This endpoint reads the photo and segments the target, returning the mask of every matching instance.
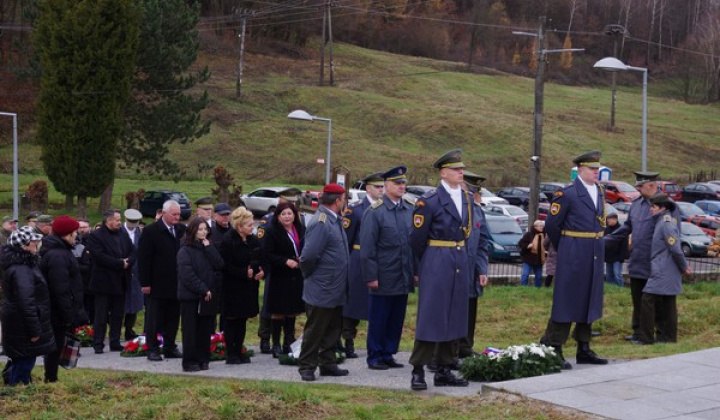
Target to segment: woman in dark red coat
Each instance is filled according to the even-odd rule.
[[[269,284],[267,303],[268,311],[271,315],[272,322],[273,356],[290,353],[290,346],[295,338],[295,317],[304,311],[305,305],[302,298],[304,280],[298,262],[304,242],[305,230],[300,221],[298,212],[293,203],[285,202],[277,206],[271,226],[266,231],[263,243],[263,258],[265,265],[269,266],[272,278]],[[284,341],[281,349],[280,336],[284,329]]]
[[[239,207],[230,214],[230,223],[233,228],[224,235],[220,248],[225,265],[223,273],[223,305],[222,309],[226,322],[224,334],[227,348],[227,364],[237,364],[250,363],[250,358],[241,352],[245,340],[247,319],[258,315],[259,311],[258,295],[259,291],[259,280],[263,279],[264,273],[259,265],[260,253],[260,242],[253,234],[253,214],[244,207]]]

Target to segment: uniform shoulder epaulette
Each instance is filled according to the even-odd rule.
[[[663,221],[668,222],[673,222],[673,219],[671,215],[664,215],[663,217]]]
[[[433,189],[423,194],[421,197],[425,199],[432,197],[436,195],[437,195],[437,189]]]
[[[327,215],[324,213],[320,213],[320,214],[318,218],[318,222],[325,223],[326,223],[327,219]]]
[[[379,199],[375,201],[371,206],[372,209],[376,209],[383,205],[383,200],[381,199]]]
[[[405,196],[403,196],[403,200],[411,206],[411,207],[414,206],[415,202],[412,201],[412,200]]]
[[[353,214],[353,209],[349,207],[344,210],[343,215],[348,215]]]

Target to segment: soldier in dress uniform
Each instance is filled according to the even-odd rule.
[[[604,255],[604,245],[603,238],[606,221],[604,191],[597,182],[600,164],[601,151],[592,151],[576,157],[573,161],[578,166],[578,176],[573,183],[555,193],[546,222],[546,231],[558,253],[551,317],[541,343],[554,347],[560,356],[564,358],[562,348],[569,336],[571,325],[575,323],[574,338],[577,342],[576,360],[578,364],[606,364],[608,361],[599,357],[590,349],[591,331],[591,323],[601,318],[603,309]],[[563,369],[571,369],[571,365],[565,360]]]
[[[272,333],[271,315],[266,309],[266,305],[269,288],[271,273],[268,268],[265,272],[264,281],[263,304],[261,309],[258,327],[258,336],[260,339],[260,351],[264,354],[271,354],[272,350],[270,344],[270,340]],[[257,237],[262,244],[264,238],[267,230],[273,225],[274,215],[274,210],[263,216],[260,221],[256,231]],[[278,203],[289,202],[296,203],[301,192],[299,189],[292,187],[278,193]]]
[[[357,326],[361,320],[368,320],[368,307],[369,301],[367,285],[363,279],[360,261],[360,229],[363,213],[383,195],[383,173],[379,172],[367,176],[362,180],[365,184],[366,195],[361,201],[351,204],[345,211],[342,221],[348,240],[350,256],[348,301],[343,310],[343,325],[341,337],[346,341],[343,349],[347,358],[358,358],[355,351],[354,340],[357,334]]]
[[[196,209],[196,215],[202,218],[206,223],[208,228],[211,229],[214,227],[213,212],[214,204],[214,198],[207,196],[209,197],[203,197],[195,201]]]
[[[655,225],[651,247],[652,251],[651,274],[643,290],[640,319],[640,339],[633,340],[633,344],[652,344],[656,342],[677,342],[677,311],[676,298],[682,291],[682,274],[691,275],[691,270],[682,251],[679,239],[680,234],[676,219],[672,217],[672,212],[676,206],[666,195],[661,193],[650,199],[652,212]],[[655,323],[660,324],[658,336],[655,336]]]
[[[467,380],[455,376],[449,369],[454,363],[456,340],[467,336],[469,267],[466,243],[474,226],[473,213],[473,199],[462,189],[463,173],[462,152],[458,149],[447,152],[432,165],[440,171],[441,181],[436,190],[425,194],[417,201],[413,218],[414,228],[409,236],[416,264],[416,271],[419,275],[419,293],[415,342],[409,363],[413,365],[411,387],[414,391],[427,389],[423,366],[429,364],[435,353],[440,367],[434,377],[434,386],[468,386]]]
[[[409,237],[413,224],[413,208],[403,198],[407,176],[407,168],[399,165],[383,174],[385,194],[364,212],[360,234],[360,250],[363,281],[370,290],[367,341],[367,363],[369,368],[375,370],[384,370],[404,367],[393,358],[399,346],[406,313],[408,294],[414,291],[414,264],[412,252],[409,243]]]
[[[632,233],[632,245],[630,249],[630,256],[627,264],[630,280],[630,289],[633,307],[631,323],[633,333],[624,338],[629,341],[640,339],[640,314],[643,290],[651,273],[651,248],[655,225],[652,213],[650,199],[659,193],[657,182],[659,172],[635,172],[636,180],[635,185],[641,195],[633,201],[630,207],[627,220],[621,227],[605,238],[605,241],[612,241],[616,243],[628,240]],[[679,229],[680,218],[676,208],[671,213],[676,215]]]

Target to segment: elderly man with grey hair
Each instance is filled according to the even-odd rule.
[[[180,306],[177,296],[178,285],[177,274],[177,253],[180,246],[180,240],[185,232],[185,226],[179,223],[180,219],[180,206],[178,202],[169,199],[163,205],[161,217],[156,221],[145,228],[140,238],[138,249],[138,270],[142,293],[150,297],[146,328],[147,342],[149,348],[148,361],[161,361],[162,357],[159,351],[158,331],[162,331],[163,337],[163,352],[166,358],[178,358],[182,357],[175,342],[180,320]]]

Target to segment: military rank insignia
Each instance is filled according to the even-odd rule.
[[[264,237],[265,230],[263,229],[265,228],[258,228],[257,231],[257,235],[258,239],[260,239]]]
[[[672,236],[671,236],[667,238],[667,241],[670,246],[672,246],[676,243],[676,239]]]
[[[267,220],[263,219],[260,221],[261,226],[262,225],[263,225],[267,224]]]
[[[350,219],[343,217],[342,220],[342,225],[344,229],[348,229],[351,223]]]
[[[424,222],[424,216],[422,215],[415,215],[413,220],[415,228],[421,228]]]
[[[552,195],[555,197],[560,197],[564,195],[563,191],[559,190],[557,191]]]
[[[558,203],[553,203],[551,206],[550,211],[551,215],[555,216],[560,213],[561,205]]]
[[[421,207],[425,206],[425,202],[421,200],[417,200],[419,201],[416,201],[415,206],[417,207]]]

